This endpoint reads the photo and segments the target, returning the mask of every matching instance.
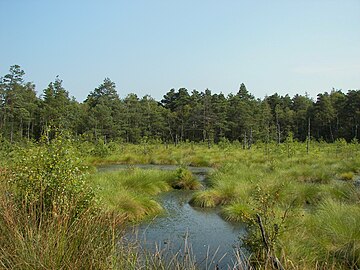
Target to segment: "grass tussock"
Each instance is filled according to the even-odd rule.
[[[345,172],[340,175],[340,179],[345,181],[349,181],[353,180],[355,175],[354,174],[353,172]]]
[[[202,184],[198,181],[191,171],[186,168],[186,167],[181,166],[175,171],[176,177],[172,180],[170,180],[170,184],[174,189],[193,190],[197,190],[202,188]]]
[[[0,204],[0,242],[1,250],[0,260],[2,269],[112,269],[112,264],[116,243],[114,242],[122,228],[116,224],[122,224],[122,217],[114,218],[104,214],[95,215],[89,211],[84,212],[74,220],[70,216],[63,213],[58,216],[39,218],[27,209],[17,207],[11,200],[7,200],[2,197]]]
[[[226,221],[227,220],[234,222],[245,222],[252,218],[252,217],[255,213],[254,208],[253,210],[249,204],[241,203],[235,203],[224,207],[222,211],[222,215]]]
[[[168,183],[173,177],[171,172],[152,170],[143,170],[131,168],[130,169],[113,172],[98,173],[90,175],[87,179],[96,192],[103,208],[109,211],[114,211],[122,214],[126,216],[128,220],[135,221],[154,216],[162,211],[162,207],[155,201],[153,197],[161,192],[167,191],[171,188]]]
[[[189,170],[184,167],[180,167],[175,171],[146,170],[134,168],[112,172],[106,172],[89,175],[87,179],[97,194],[101,204],[106,209],[120,213],[126,216],[129,221],[137,221],[153,217],[163,211],[162,207],[156,200],[156,195],[162,192],[168,191],[173,188],[180,189],[200,189],[202,186]]]
[[[287,269],[358,269],[360,261],[358,232],[359,224],[358,218],[360,197],[360,189],[352,182],[360,168],[360,157],[348,154],[346,149],[333,151],[331,145],[320,144],[314,146],[313,151],[308,154],[302,149],[294,148],[290,155],[279,146],[268,149],[264,146],[248,151],[233,151],[231,162],[224,159],[222,165],[213,173],[209,177],[209,188],[194,194],[191,204],[201,207],[209,207],[222,206],[221,214],[227,221],[244,222],[248,225],[248,234],[243,241],[245,245],[253,254],[251,260],[256,269],[263,267],[272,269],[266,249],[270,249],[272,254],[276,255]],[[268,247],[264,244],[259,227],[257,215],[260,217],[269,242]],[[349,151],[354,152],[357,145],[352,145]]]
[[[358,228],[360,220],[360,209],[358,205],[349,205],[330,200],[326,200],[317,208],[313,215],[307,215],[298,220],[298,225],[295,229],[284,232],[282,243],[286,246],[282,247],[286,250],[288,259],[298,262],[306,263],[306,265],[311,266],[321,265],[326,269],[359,269],[360,257],[360,234]]]
[[[221,205],[221,193],[215,190],[206,190],[204,191],[198,192],[194,194],[194,195],[190,201],[190,204],[194,206],[206,208],[210,208],[215,207],[219,205]]]

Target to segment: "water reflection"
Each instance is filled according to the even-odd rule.
[[[165,210],[164,214],[155,218],[150,221],[142,223],[135,228],[138,238],[148,250],[155,251],[165,249],[174,254],[178,252],[182,253],[190,251],[195,257],[199,267],[205,269],[211,264],[213,270],[215,266],[219,269],[228,269],[228,265],[233,265],[235,250],[239,249],[240,243],[239,237],[245,233],[245,229],[243,225],[226,222],[219,216],[219,209],[205,209],[190,206],[188,203],[195,191],[172,190],[159,195],[157,199]],[[188,167],[197,176],[200,181],[204,181],[206,174],[210,172],[211,168]],[[175,170],[178,166],[166,165],[136,165],[137,168],[148,169]],[[110,166],[99,167],[99,171],[109,171],[127,168],[129,166],[123,165],[112,165]]]

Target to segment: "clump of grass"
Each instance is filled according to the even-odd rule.
[[[249,170],[245,164],[240,164],[232,162],[233,163],[227,163],[221,167],[216,171],[208,176],[207,182],[210,187],[209,189],[196,193],[194,195],[190,202],[192,205],[200,207],[215,207],[219,205],[228,205],[243,200],[248,197],[248,193],[252,185],[251,183],[259,181],[258,176],[263,172],[256,172],[256,170]]]
[[[240,189],[238,184],[231,182],[232,181],[226,182],[216,182],[210,179],[210,183],[212,186],[212,188],[202,191],[195,193],[193,197],[190,201],[192,205],[200,207],[215,207],[219,205],[227,205],[237,201],[243,197],[244,190]]]
[[[341,174],[340,175],[340,179],[345,181],[349,181],[354,179],[354,173],[352,172],[345,172]]]
[[[229,204],[237,201],[244,197],[243,192],[245,190],[241,190],[241,188],[239,188],[239,185],[234,185],[230,182],[231,183],[218,183],[218,185],[216,188],[216,189],[219,193],[220,197],[220,204],[223,205],[227,205]]]
[[[116,171],[106,172],[99,173],[91,175],[87,178],[88,182],[94,187],[98,187],[98,192],[105,196],[109,197],[113,195],[118,195],[116,191],[123,192],[124,190],[142,194],[155,195],[159,193],[164,191],[168,191],[171,187],[167,184],[174,176],[172,172],[168,171],[152,170],[145,170],[134,168],[128,168],[130,169]]]
[[[117,172],[113,172],[116,179],[110,179],[110,181],[116,181],[117,184],[120,185],[127,190],[142,194],[155,195],[159,194],[161,192],[168,191],[170,188],[168,184],[168,181],[173,178],[173,173],[171,172],[156,170],[145,170],[134,168],[123,171]]]
[[[91,175],[87,179],[94,189],[100,201],[102,206],[106,209],[124,214],[130,221],[136,221],[159,214],[162,210],[162,207],[152,197],[162,192],[170,190],[169,182],[174,178],[174,173],[169,171],[151,170],[144,170],[133,168],[129,168],[131,169],[109,172],[99,173]]]
[[[115,197],[108,199],[105,204],[102,197],[103,208],[110,212],[112,211],[122,215],[126,218],[127,221],[134,222],[150,218],[161,213],[163,209],[159,203],[152,199],[148,196],[137,194],[123,190],[122,192],[118,192],[119,194]]]
[[[358,269],[360,266],[360,233],[359,229],[360,221],[360,210],[358,205],[350,205],[337,202],[333,200],[325,200],[318,208],[313,215],[309,215],[300,222],[297,230],[285,234],[282,240],[288,253],[289,259],[296,261],[305,261],[309,266],[324,265],[333,266],[333,269]]]
[[[191,158],[190,161],[189,160],[191,166],[202,167],[207,167],[211,165],[209,159],[210,158],[203,153],[200,155],[196,155]]]
[[[131,168],[124,170],[94,174],[89,176],[88,180],[98,195],[104,208],[124,214],[130,221],[137,221],[155,216],[161,212],[162,208],[153,197],[161,192],[169,191],[171,188],[184,189],[200,189],[202,186],[189,170],[184,167],[180,167],[175,171],[147,170],[135,168]]]
[[[171,179],[170,184],[174,189],[193,190],[197,190],[202,188],[202,186],[200,182],[196,179],[190,170],[185,167],[181,166],[175,171],[175,173],[176,177],[172,180]]]
[[[222,210],[222,216],[227,220],[237,222],[246,222],[250,220],[255,213],[254,209],[249,204],[243,203],[238,202],[224,207]]]
[[[206,208],[210,208],[215,207],[221,204],[222,200],[220,192],[216,190],[210,189],[208,190],[202,191],[195,193],[189,203],[194,206]]]
[[[111,269],[116,245],[115,240],[121,229],[115,225],[122,223],[122,218],[113,219],[105,214],[94,214],[89,211],[83,212],[81,216],[74,220],[66,213],[62,213],[58,216],[44,219],[35,217],[39,214],[29,212],[29,210],[22,207],[17,207],[12,201],[6,201],[2,196],[0,204],[0,244],[1,248],[0,263],[3,269]]]
[[[300,201],[304,203],[304,205],[315,206],[322,202],[325,197],[326,197],[326,193],[324,189],[321,185],[313,183],[306,183],[308,184],[303,184],[298,186],[298,197]]]

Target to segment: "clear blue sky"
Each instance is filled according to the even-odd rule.
[[[132,92],[141,96],[148,94],[158,100],[170,89],[184,87],[190,91],[194,89],[201,91],[208,88],[215,93],[235,93],[243,81],[251,93],[260,98],[277,92],[282,95],[308,92],[314,98],[318,92],[330,91],[332,87],[346,91],[350,89],[360,89],[360,0],[250,0],[246,1],[236,0],[155,0],[101,1],[79,0],[65,1],[37,0],[0,0],[0,76],[4,76],[11,65],[18,64],[26,71],[26,80],[35,82],[38,95],[58,74],[64,82],[65,88],[81,102],[107,76],[116,83],[118,93],[122,98]]]

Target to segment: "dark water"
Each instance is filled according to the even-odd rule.
[[[205,209],[190,206],[188,203],[195,191],[172,190],[159,195],[157,199],[165,210],[165,214],[136,226],[137,237],[147,249],[154,251],[161,250],[166,250],[168,254],[173,254],[178,253],[183,254],[189,251],[195,258],[199,268],[207,269],[232,269],[235,259],[235,250],[239,250],[240,242],[239,237],[245,233],[245,228],[243,225],[226,222],[219,216],[219,209]],[[205,177],[211,170],[211,168],[188,167],[200,181],[204,181]],[[134,165],[143,169],[175,170],[178,166],[166,165]],[[123,165],[111,165],[97,168],[100,171],[107,171],[127,168],[129,166]]]

